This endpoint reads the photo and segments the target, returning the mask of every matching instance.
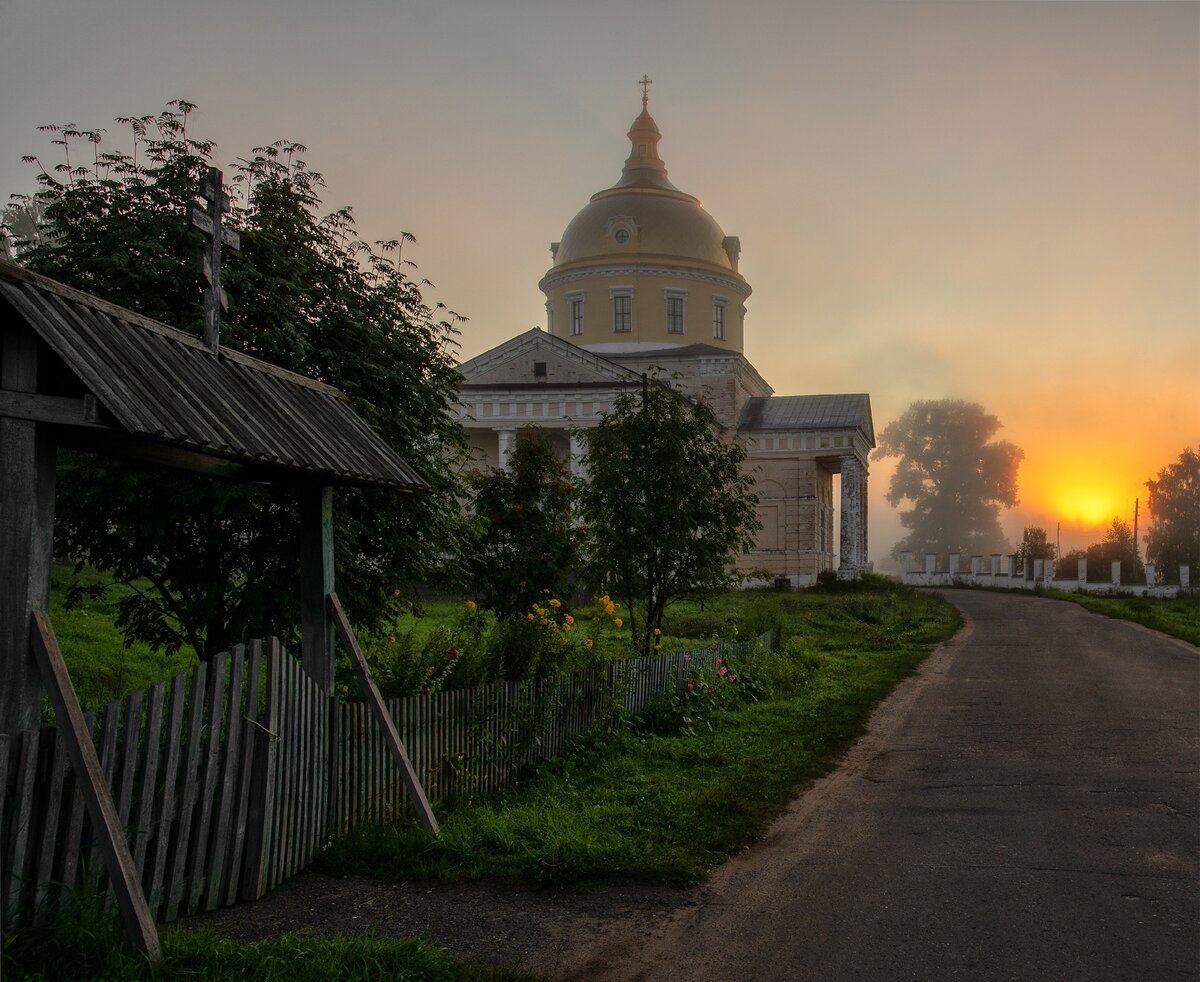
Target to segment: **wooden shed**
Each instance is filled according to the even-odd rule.
[[[55,450],[60,447],[119,456],[237,480],[296,482],[309,490],[301,575],[304,586],[303,662],[315,681],[328,689],[331,680],[332,634],[324,600],[333,587],[330,514],[332,486],[357,485],[412,491],[425,483],[354,411],[339,390],[229,349],[213,352],[193,336],[6,262],[0,262],[0,667],[6,682],[0,694],[0,732],[14,732],[36,725],[40,679],[28,647],[29,612],[47,609],[53,521]]]

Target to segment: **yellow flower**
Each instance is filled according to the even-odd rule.
[[[572,624],[569,622],[565,622],[562,626],[562,631],[570,631],[572,628]]]
[[[655,628],[654,632],[654,636],[656,637],[660,637],[662,633],[660,629],[656,628]]]
[[[589,638],[584,641],[585,648],[592,648],[594,643],[592,639]]]
[[[476,609],[477,605],[475,601],[471,600],[466,600],[466,607],[472,610]]]
[[[654,650],[657,651],[661,651],[662,649],[662,645],[660,644],[655,644],[654,646]]]
[[[615,627],[619,628],[623,627],[623,620],[620,618],[614,618],[613,623]]]
[[[557,608],[561,606],[561,601],[556,598],[551,598],[549,602],[551,606]]]
[[[534,616],[531,612],[526,615],[527,616],[527,620],[532,621],[534,620]]]
[[[600,621],[600,616],[596,615],[592,617],[592,622],[598,624]]]
[[[564,622],[569,625],[573,624],[575,620],[573,616],[569,614],[564,614]]]

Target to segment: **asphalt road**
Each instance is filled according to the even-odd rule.
[[[890,698],[842,769],[796,802],[765,842],[727,864],[696,904],[573,970],[574,977],[659,980],[1116,980],[1200,979],[1200,652],[1195,647],[1067,604],[1034,597],[970,591],[946,592],[967,618],[966,628]]]

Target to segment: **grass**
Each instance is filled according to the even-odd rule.
[[[1126,597],[1114,597],[1073,593],[1051,590],[1044,595],[1055,599],[1073,602],[1091,611],[1112,617],[1131,621],[1200,646],[1200,597],[1171,599]]]
[[[52,570],[50,611],[52,624],[79,699],[85,711],[97,709],[128,692],[144,689],[194,665],[197,660],[195,652],[189,647],[172,656],[153,651],[148,645],[137,643],[126,647],[123,636],[115,624],[117,603],[131,588],[113,584],[110,577],[86,568],[76,575],[70,564],[55,564]],[[86,598],[77,606],[69,610],[66,601],[67,590],[72,585],[90,586],[103,585],[108,588],[103,599]]]
[[[412,824],[362,827],[328,846],[321,861],[330,871],[367,873],[385,878],[500,879],[525,884],[594,882],[616,878],[676,884],[701,882],[725,858],[754,843],[804,784],[830,771],[841,754],[862,731],[872,708],[927,655],[931,644],[950,636],[960,623],[956,611],[939,598],[880,584],[860,590],[769,597],[766,602],[777,605],[792,636],[779,653],[761,653],[734,667],[761,697],[720,711],[693,732],[662,733],[629,728],[591,739],[569,758],[544,766],[535,778],[501,797],[447,813],[437,839]],[[734,603],[765,602],[762,595]]]
[[[160,937],[164,958],[162,965],[153,966],[127,943],[117,915],[93,898],[80,898],[68,908],[50,913],[36,926],[6,936],[0,972],[6,980],[56,980],[190,980],[210,982],[240,982],[249,978],[261,982],[325,982],[329,980],[402,980],[519,982],[533,978],[526,973],[458,962],[438,948],[416,939],[395,940],[367,937],[325,939],[305,934],[293,934],[257,941],[239,941],[210,930],[162,929]]]

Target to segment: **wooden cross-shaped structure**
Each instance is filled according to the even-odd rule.
[[[211,166],[200,183],[199,196],[208,203],[207,207],[193,203],[188,206],[187,223],[199,229],[206,235],[207,240],[199,261],[199,270],[204,286],[204,342],[214,354],[219,346],[220,310],[228,308],[227,298],[220,282],[222,246],[226,246],[236,251],[240,250],[240,238],[235,231],[224,227],[223,218],[231,209],[228,195],[224,193],[221,170]]]

